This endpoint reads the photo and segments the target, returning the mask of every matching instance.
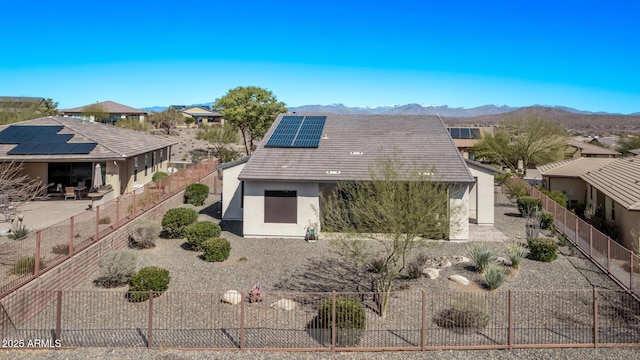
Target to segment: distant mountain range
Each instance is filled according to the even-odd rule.
[[[518,107],[487,105],[472,108],[450,107],[446,105],[440,106],[425,106],[418,104],[411,104],[391,106],[384,106],[372,108],[366,107],[349,107],[342,104],[333,104],[331,105],[306,105],[287,108],[292,112],[332,113],[351,114],[395,114],[418,115],[439,115],[443,117],[464,118],[468,118],[491,115],[498,115],[513,112],[524,108]],[[575,114],[588,115],[622,115],[603,112],[590,112],[562,106],[547,106],[533,105],[532,108],[542,108],[553,109]],[[141,109],[152,112],[160,112],[166,110],[168,106],[154,106]],[[213,103],[207,103],[203,104],[196,104],[190,106],[197,106],[210,107]],[[640,112],[629,115],[640,115]]]

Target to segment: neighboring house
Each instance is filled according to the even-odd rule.
[[[100,105],[108,115],[108,119],[102,120],[103,123],[113,124],[120,119],[134,119],[143,122],[148,115],[149,115],[147,111],[134,108],[111,101],[105,101],[94,104],[91,104],[74,108],[66,109],[60,111],[60,115],[84,120],[95,121],[94,117],[88,117],[82,114],[84,113],[86,108],[93,105]]]
[[[82,181],[89,189],[94,182],[94,169],[96,164],[100,164],[104,183],[111,186],[121,194],[128,192],[151,181],[152,175],[157,171],[167,171],[171,153],[171,148],[177,141],[158,135],[152,135],[116,127],[104,124],[58,116],[51,116],[0,126],[0,162],[22,162],[24,171],[30,178],[39,178],[51,185],[47,191],[54,192],[58,183],[64,186],[75,186]]]
[[[279,115],[251,157],[217,167],[223,172],[223,220],[243,220],[243,233],[245,237],[287,237],[304,238],[307,228],[311,226],[321,229],[319,217],[322,210],[321,194],[328,195],[340,181],[371,180],[370,171],[382,156],[398,156],[406,167],[415,167],[433,172],[437,180],[450,184],[448,206],[457,210],[451,212],[450,240],[469,240],[469,215],[475,216],[478,223],[493,224],[493,195],[489,203],[486,192],[493,194],[493,175],[493,171],[473,162],[470,168],[457,150],[442,121],[436,116],[367,115],[329,114],[325,116],[298,114]],[[475,213],[470,215],[470,202]],[[475,197],[471,199],[470,190]]]
[[[447,129],[454,143],[462,155],[464,159],[470,158],[469,150],[475,146],[484,136],[485,132],[492,132],[493,128],[477,127],[448,127]],[[473,156],[470,157],[473,159]]]
[[[587,196],[587,183],[580,177],[590,171],[595,170],[616,161],[614,158],[599,158],[582,157],[574,159],[569,159],[543,165],[538,165],[537,168],[542,177],[542,185],[546,190],[553,191],[560,191],[566,195],[569,201],[569,207],[572,208],[579,203],[586,204]]]
[[[181,110],[185,117],[189,117],[194,119],[194,124],[214,124],[223,125],[223,120],[222,115],[218,112],[212,111],[201,107],[195,106],[197,107],[191,107]]]
[[[588,172],[580,177],[587,183],[587,208],[592,214],[601,209],[607,221],[613,221],[618,227],[618,241],[629,250],[637,250],[638,242],[634,237],[640,233],[640,161],[634,157],[618,159],[609,164]]]
[[[613,158],[621,155],[620,153],[614,150],[604,147],[595,145],[591,143],[583,141],[579,139],[572,138],[567,140],[567,145],[565,148],[565,158],[595,157],[602,158]]]

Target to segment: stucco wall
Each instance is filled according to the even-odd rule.
[[[224,220],[243,220],[243,215],[242,203],[241,194],[242,196],[241,182],[237,177],[247,163],[244,163],[228,168],[222,170],[223,174],[222,206],[222,215]]]
[[[569,178],[551,177],[545,178],[548,183],[548,188],[551,192],[557,190],[562,192],[568,196],[568,200],[573,200],[579,203],[585,203],[587,191],[587,185],[585,181],[579,178]]]
[[[449,236],[451,241],[469,241],[469,220],[468,216],[469,210],[469,185],[463,184],[455,184],[451,186],[449,193],[450,219],[450,234]]]
[[[634,237],[639,236],[640,232],[640,211],[628,211],[618,204],[616,204],[616,224],[618,225],[619,229],[618,241],[629,250],[637,251],[637,248],[640,244]]]
[[[494,225],[494,175],[476,168],[470,165],[469,168],[472,174],[476,179],[476,183],[473,189],[470,190],[469,199],[469,210],[472,214],[475,210],[476,223],[480,225]]]
[[[304,238],[307,226],[320,224],[314,208],[319,209],[319,183],[282,182],[259,182],[247,181],[244,186],[243,233],[244,237],[252,238],[253,237],[263,238],[272,237],[291,237]],[[264,190],[282,190],[297,191],[297,222],[289,224],[275,223],[264,223]]]
[[[122,193],[131,192],[136,185],[144,185],[152,181],[152,177],[155,172],[160,171],[167,172],[168,166],[168,156],[169,148],[164,148],[163,151],[162,161],[160,161],[160,150],[155,150],[155,166],[153,165],[152,156],[153,151],[146,153],[147,157],[146,165],[147,169],[145,174],[145,154],[141,154],[134,157],[127,158],[127,160],[123,162],[118,162],[120,169],[120,178],[123,183],[122,186]],[[137,175],[135,181],[134,178],[135,158],[137,161]]]
[[[48,176],[48,163],[22,163],[22,173],[26,175],[31,179],[35,179],[39,178],[46,183]]]

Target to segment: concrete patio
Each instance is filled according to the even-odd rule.
[[[29,228],[36,230],[42,229],[68,219],[72,216],[77,215],[86,211],[91,203],[91,200],[48,200],[44,201],[31,201],[24,204],[21,208],[17,209],[16,214],[23,214],[23,224]],[[6,234],[11,227],[11,222],[2,220],[0,223],[0,234]]]

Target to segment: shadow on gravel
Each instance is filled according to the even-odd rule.
[[[368,273],[360,269],[352,263],[338,258],[311,259],[305,264],[305,268],[291,273],[286,277],[280,280],[274,285],[274,289],[279,291],[300,292],[329,292],[333,291],[342,292],[366,292],[371,291],[371,278]]]
[[[204,208],[199,211],[200,215],[201,214],[207,215],[213,218],[220,220],[222,219],[221,206],[221,201],[217,201]]]
[[[243,237],[243,225],[242,221],[232,221],[222,220],[219,224],[221,228],[222,232],[223,231],[229,232],[239,237]]]

